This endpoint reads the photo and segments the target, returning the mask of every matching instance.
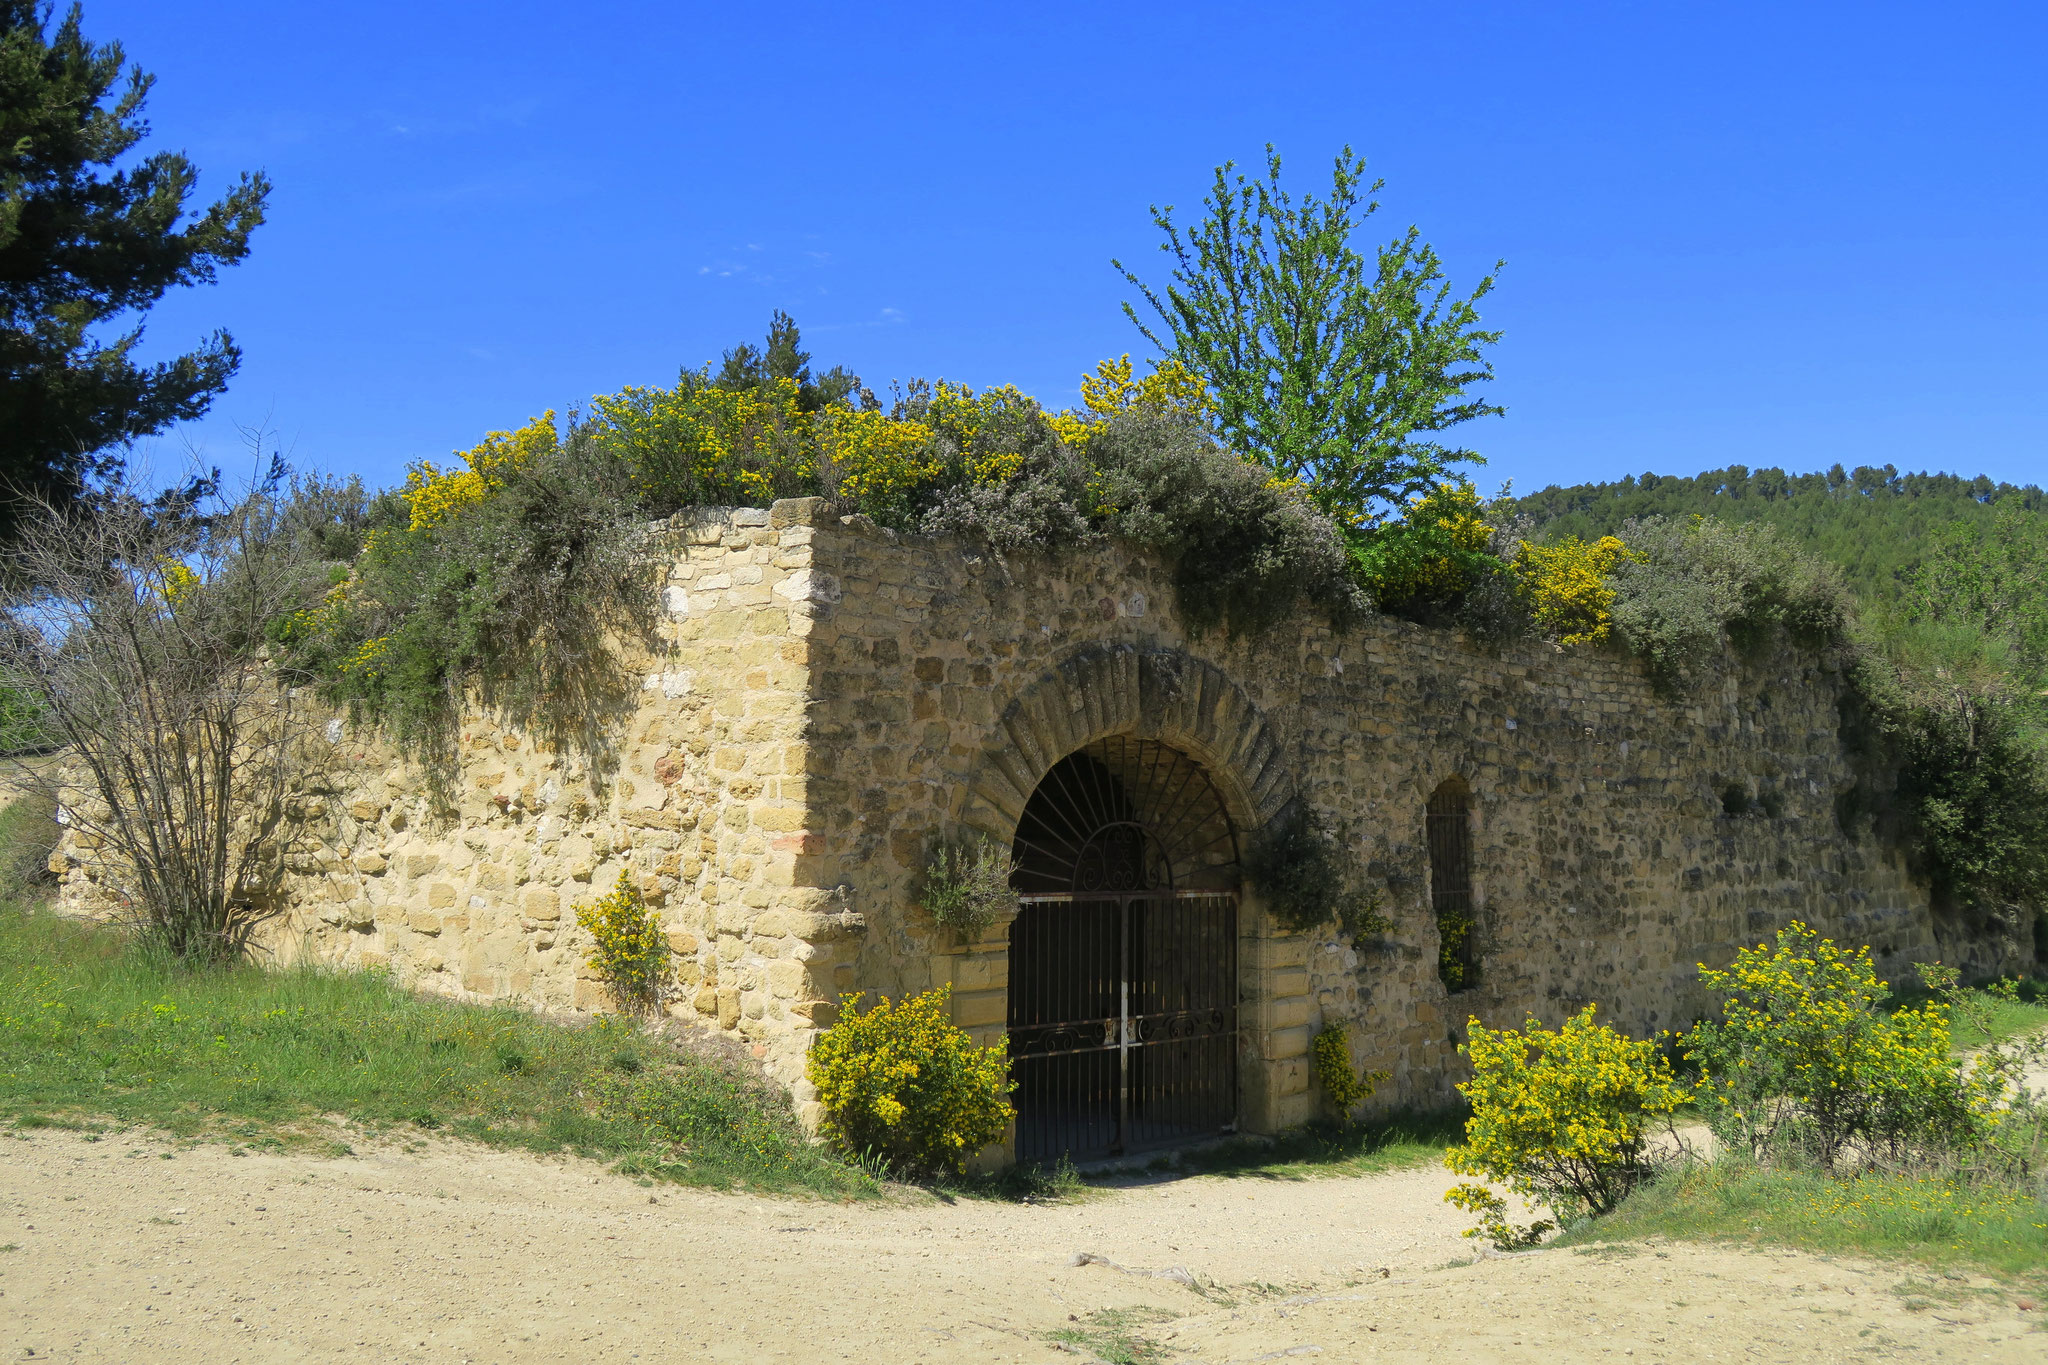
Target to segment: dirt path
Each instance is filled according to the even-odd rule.
[[[1472,1252],[1435,1168],[1353,1179],[1184,1178],[1050,1207],[942,1202],[923,1196],[856,1206],[646,1188],[588,1165],[444,1144],[416,1154],[387,1150],[336,1160],[179,1146],[149,1135],[34,1132],[0,1139],[0,1246],[0,1354],[39,1361],[833,1361],[1077,1361],[1043,1334],[1098,1323],[1097,1310],[1127,1310],[1159,1320],[1169,1359],[1213,1363],[1283,1358],[1668,1361],[1941,1358],[2033,1362],[2048,1356],[2048,1337],[2028,1330],[2043,1313],[1972,1301],[1966,1286],[1948,1285],[1956,1301],[1914,1312],[1894,1290],[1900,1272],[1810,1257],[1671,1246],[1589,1255],[1563,1251],[1443,1268]],[[1091,1251],[1131,1270],[1187,1269],[1209,1292],[1073,1258]]]

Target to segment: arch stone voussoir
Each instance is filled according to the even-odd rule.
[[[1093,741],[1121,733],[1157,739],[1185,750],[1205,766],[1236,821],[1249,830],[1265,823],[1291,799],[1294,788],[1282,748],[1269,724],[1245,691],[1217,666],[1177,649],[1147,649],[1121,644],[1080,649],[1027,685],[1001,712],[997,736],[978,764],[960,815],[963,822],[997,837],[1010,838],[1031,792],[1056,762]]]

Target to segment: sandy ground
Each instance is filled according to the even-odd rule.
[[[0,1138],[0,1303],[0,1359],[70,1361],[834,1361],[1077,1361],[1093,1353],[1054,1346],[1046,1332],[1086,1324],[1098,1309],[1144,1310],[1168,1360],[1608,1360],[1621,1361],[1943,1359],[2042,1362],[2048,1355],[2040,1307],[1945,1280],[1931,1305],[1900,1293],[1901,1270],[1800,1255],[1664,1245],[1447,1263],[1472,1255],[1461,1214],[1440,1202],[1449,1178],[1433,1167],[1359,1178],[1183,1178],[1117,1189],[1062,1206],[948,1203],[915,1193],[878,1207],[646,1188],[594,1166],[442,1143],[415,1153],[385,1148],[346,1158],[232,1153],[136,1133],[81,1136],[44,1129]],[[1181,1268],[1199,1287],[1138,1273]],[[1114,1262],[1072,1264],[1080,1252]]]

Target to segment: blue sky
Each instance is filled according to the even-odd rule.
[[[1059,407],[1098,358],[1145,347],[1117,307],[1132,292],[1108,265],[1114,255],[1160,274],[1148,204],[1198,205],[1215,164],[1278,144],[1299,187],[1326,186],[1330,155],[1349,141],[1387,181],[1374,237],[1417,223],[1462,283],[1507,259],[1485,321],[1506,330],[1491,396],[1510,411],[1460,431],[1516,488],[1740,463],[1813,470],[1840,461],[2048,482],[2048,10],[2037,4],[1523,4],[854,6],[273,3],[87,0],[86,27],[157,74],[152,143],[188,150],[215,191],[236,171],[266,169],[278,186],[249,261],[153,313],[148,341],[164,353],[226,324],[248,353],[240,375],[209,417],[156,444],[152,462],[237,458],[237,425],[268,424],[298,462],[386,483],[493,430],[709,359],[789,308],[822,365],[846,362],[875,387],[915,375],[1018,385]]]

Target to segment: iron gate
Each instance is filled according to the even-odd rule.
[[[1089,746],[1054,765],[1028,803],[1015,840],[1021,908],[1011,927],[1008,1023],[1017,1113],[1017,1157],[1025,1163],[1118,1154],[1213,1136],[1234,1127],[1237,1090],[1237,914],[1235,833],[1206,774],[1188,757],[1155,741],[1116,737]]]
[[[1165,892],[1115,897],[1035,897],[1028,900],[1012,927],[1009,1029],[1018,1123],[1017,1154],[1021,1162],[1050,1161],[1065,1153],[1082,1158],[1187,1142],[1231,1129],[1237,1090],[1236,895],[1229,892]]]

